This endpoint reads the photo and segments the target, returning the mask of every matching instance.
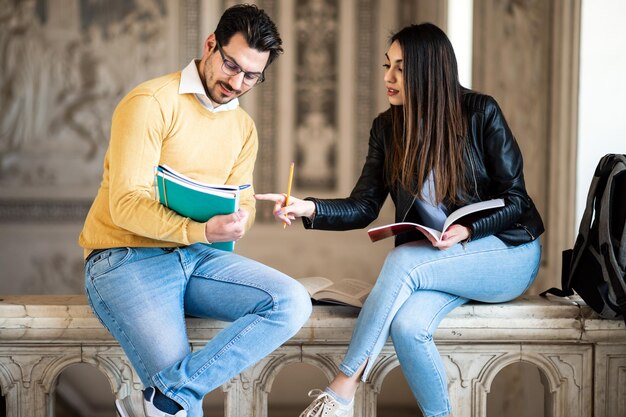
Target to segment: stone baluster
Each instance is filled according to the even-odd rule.
[[[626,393],[619,384],[626,370],[626,329],[622,321],[601,319],[585,305],[570,303],[560,304],[536,297],[525,297],[510,303],[496,305],[470,304],[458,308],[443,320],[435,335],[448,377],[451,401],[457,417],[487,417],[487,397],[497,375],[507,366],[521,362],[530,363],[539,369],[542,383],[547,390],[544,417],[609,417],[626,416]],[[105,375],[115,396],[120,399],[130,395],[137,413],[142,407],[142,384],[123,351],[92,314],[83,297],[25,296],[0,299],[0,388],[5,398],[8,417],[45,417],[53,414],[56,383],[62,371],[70,365],[83,362],[93,366]],[[309,322],[286,344],[224,385],[226,417],[268,417],[268,399],[277,376],[285,367],[295,363],[306,363],[320,369],[329,381],[333,378],[346,351],[357,311],[338,307],[317,307]],[[392,346],[387,344],[373,366],[367,383],[361,384],[355,399],[355,416],[375,417],[377,400],[386,378],[399,364]],[[190,319],[187,323],[193,349],[200,347],[224,327],[225,323],[210,320]]]
[[[0,381],[2,385],[2,392],[6,395],[7,409],[7,415],[13,417],[45,417],[50,414],[49,408],[53,405],[53,401],[48,401],[49,396],[53,393],[55,384],[59,374],[66,366],[80,361],[81,352],[79,346],[56,346],[52,344],[43,349],[38,346],[0,346]]]

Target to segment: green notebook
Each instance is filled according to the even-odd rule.
[[[239,207],[239,198],[240,190],[247,188],[249,184],[239,186],[206,184],[194,180],[180,173],[165,165],[160,165],[156,168],[155,181],[155,192],[158,196],[160,203],[181,215],[199,222],[204,222],[216,215],[230,214],[236,212]],[[215,248],[227,251],[234,251],[235,241],[229,242],[217,242],[209,245]]]

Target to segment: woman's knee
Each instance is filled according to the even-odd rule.
[[[424,343],[430,342],[432,339],[432,334],[427,325],[412,315],[397,314],[392,321],[390,329],[390,334],[394,344],[401,342]]]

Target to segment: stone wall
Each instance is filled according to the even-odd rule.
[[[88,2],[73,0],[0,0],[0,165],[0,294],[82,294],[82,252],[76,242],[83,220],[99,184],[112,111],[121,97],[138,82],[179,69],[200,53],[201,44],[223,10],[234,1],[208,0],[163,0]],[[429,20],[446,28],[446,2],[434,0],[257,0],[279,24],[287,53],[270,68],[267,82],[242,100],[242,105],[256,119],[261,142],[254,185],[258,192],[285,190],[289,161],[297,162],[294,195],[330,197],[346,196],[358,176],[365,155],[371,119],[386,106],[380,67],[390,32],[405,24]],[[573,184],[568,180],[574,163],[575,136],[570,127],[575,124],[579,0],[517,1],[474,0],[474,86],[498,98],[526,156],[528,189],[541,210],[549,230],[544,237],[545,258],[534,292],[558,283],[559,251],[571,243]],[[257,225],[238,245],[237,252],[269,264],[294,276],[319,275],[335,278],[354,277],[373,282],[392,242],[370,243],[363,230],[343,233],[305,232],[298,224],[286,231],[271,221],[270,206],[260,206]],[[393,209],[387,205],[376,225],[393,220]],[[512,379],[521,377],[523,371],[513,371]],[[510,389],[502,397],[518,395]]]

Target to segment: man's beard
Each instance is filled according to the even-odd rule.
[[[242,95],[242,90],[235,90],[228,84],[222,81],[217,80],[214,85],[215,86],[214,90],[217,90],[221,88],[232,94],[226,97],[222,97],[219,91],[216,91],[216,95],[220,98],[220,101],[216,100],[216,98],[211,96],[210,92],[209,90],[209,95],[212,101],[221,105],[229,102],[237,98]]]

